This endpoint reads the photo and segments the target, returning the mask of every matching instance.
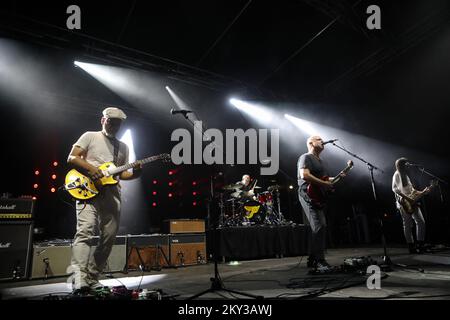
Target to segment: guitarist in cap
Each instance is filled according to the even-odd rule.
[[[85,201],[77,201],[76,205],[77,221],[76,232],[72,249],[72,266],[73,276],[72,281],[74,294],[86,294],[103,287],[99,282],[99,277],[105,266],[112,249],[119,226],[121,205],[120,184],[103,187],[95,198]],[[94,181],[103,177],[103,172],[97,167],[106,162],[112,162],[117,166],[128,164],[129,151],[127,145],[115,138],[123,121],[127,118],[124,112],[119,108],[109,107],[104,110],[101,120],[102,130],[85,132],[73,146],[68,158],[68,163],[87,174]],[[124,171],[117,176],[119,180],[131,180],[137,178],[141,175],[141,164],[136,164],[132,172]],[[98,244],[94,252],[91,252],[92,240],[98,229],[100,238]]]
[[[428,187],[421,191],[415,190],[408,175],[406,168],[409,160],[405,158],[398,158],[395,163],[396,170],[393,176],[392,185],[392,191],[394,192],[396,200],[396,205],[402,216],[403,222],[404,235],[409,248],[409,253],[422,253],[426,251],[424,245],[426,224],[420,208],[419,206],[415,205],[416,200],[412,198],[412,195],[421,196],[426,194],[431,189]],[[412,230],[414,220],[416,224],[416,234],[417,242],[415,245]]]
[[[311,228],[310,251],[307,266],[316,269],[323,271],[331,271],[331,267],[327,262],[324,255],[326,238],[326,221],[324,208],[314,204],[307,192],[308,185],[313,184],[317,186],[328,190],[332,188],[332,182],[329,180],[323,180],[319,178],[327,175],[327,171],[320,157],[320,153],[324,150],[323,140],[318,136],[313,136],[307,139],[307,143],[308,153],[301,155],[298,161],[297,166],[298,181],[299,187],[298,193],[300,202],[307,219]]]

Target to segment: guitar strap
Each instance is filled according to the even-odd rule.
[[[114,138],[109,137],[105,134],[103,133],[106,138],[110,141],[114,148],[113,155],[113,162],[115,166],[118,166],[118,162],[119,144],[119,140],[114,137]]]
[[[119,141],[115,138],[113,138],[111,139],[114,147],[114,154],[113,161],[114,165],[118,166],[118,159],[119,145]]]

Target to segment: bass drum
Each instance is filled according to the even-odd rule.
[[[245,219],[253,224],[263,224],[265,220],[266,215],[266,211],[265,208],[260,202],[252,200],[248,200],[250,201],[246,201],[243,205],[243,211],[244,219]]]

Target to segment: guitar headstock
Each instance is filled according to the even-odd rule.
[[[164,154],[161,154],[157,157],[161,160],[163,161],[161,162],[167,163],[171,162],[171,155],[167,153],[162,153]]]
[[[434,179],[435,180],[432,180],[430,184],[429,189],[431,189],[439,185],[437,184],[439,183],[438,180]]]

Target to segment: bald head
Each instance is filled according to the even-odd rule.
[[[323,142],[322,138],[319,136],[312,136],[307,139],[307,147],[309,152],[311,152],[315,150],[316,152],[320,152],[324,149]]]
[[[243,175],[242,178],[242,182],[244,185],[248,185],[250,183],[251,179],[249,175]]]

